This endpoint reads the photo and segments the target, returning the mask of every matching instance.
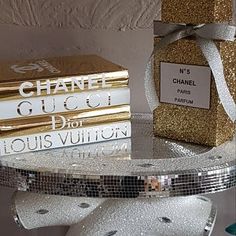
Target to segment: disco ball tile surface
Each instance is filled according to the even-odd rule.
[[[11,187],[19,190],[33,192],[58,195],[83,197],[116,198],[157,197],[185,196],[215,192],[224,190],[236,186],[235,143],[235,139],[216,148],[212,148],[160,138],[154,138],[152,132],[152,116],[148,114],[137,114],[133,116],[132,125],[132,139],[127,139],[98,144],[30,153],[19,155],[14,155],[0,158],[0,185]]]

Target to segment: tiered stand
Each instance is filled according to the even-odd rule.
[[[85,156],[78,152],[78,147],[3,157],[0,160],[0,184],[27,193],[19,193],[15,195],[14,204],[14,212],[16,221],[27,229],[52,225],[69,225],[77,223],[68,233],[69,236],[79,232],[81,236],[104,235],[108,236],[115,235],[123,236],[148,235],[183,235],[190,236],[210,235],[216,218],[216,210],[209,199],[200,195],[222,191],[232,188],[236,185],[236,171],[235,140],[229,142],[216,148],[212,148],[153,137],[152,130],[152,116],[148,114],[134,114],[132,120],[132,151],[124,145],[121,156],[118,149],[116,157],[114,154],[114,145],[105,145],[99,155]],[[46,221],[36,219],[43,216]],[[29,214],[24,214],[26,208]],[[110,157],[106,153],[113,153]],[[26,206],[24,199],[28,199]],[[76,207],[80,209],[76,214]],[[37,222],[32,225],[28,222]],[[66,209],[62,210],[65,205]],[[62,200],[63,204],[59,204]]]

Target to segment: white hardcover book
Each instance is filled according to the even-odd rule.
[[[51,150],[47,150],[32,152],[24,153],[20,154],[1,157],[1,161],[6,161],[12,164],[17,157],[18,160],[27,159],[27,165],[39,165],[50,161],[52,166],[59,162],[65,165],[70,165],[73,163],[75,168],[80,161],[91,159],[91,161],[96,160],[100,161],[105,160],[131,160],[131,138],[123,138],[121,139],[89,144],[79,145],[69,147],[59,148]]]
[[[117,88],[115,89],[108,89],[76,93],[66,94],[60,94],[52,96],[33,97],[28,99],[20,99],[4,101],[0,102],[0,120],[12,119],[17,118],[24,118],[43,115],[48,115],[58,113],[67,112],[71,112],[83,110],[88,110],[92,109],[108,107],[120,105],[130,104],[130,88]]]
[[[9,138],[0,138],[0,156],[4,156],[9,155],[44,150],[78,145],[94,143],[100,142],[120,139],[127,138],[131,137],[131,121],[124,121],[122,122],[116,122],[93,126],[67,130],[55,131],[48,132]]]
[[[122,139],[96,143],[81,145],[74,146],[65,148],[60,148],[52,151],[50,150],[46,151],[22,154],[22,157],[32,156],[33,155],[35,159],[40,159],[40,155],[50,159],[54,157],[56,161],[69,162],[73,163],[73,160],[79,161],[85,159],[89,159],[93,160],[95,158],[96,160],[113,159],[129,160],[131,157],[131,138],[122,138]],[[17,155],[20,159],[21,155]]]

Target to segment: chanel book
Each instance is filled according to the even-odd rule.
[[[97,125],[93,126],[74,129],[45,132],[36,134],[17,136],[19,137],[0,138],[0,156],[4,156],[14,154],[44,150],[79,145],[108,141],[122,139],[131,137],[131,125],[130,121],[124,121],[120,122],[116,122]]]
[[[129,75],[127,69],[112,63],[96,55],[81,55],[79,56],[71,56],[52,58],[21,61],[16,61],[0,63],[0,101],[5,100],[23,98],[28,98],[52,95],[76,93],[84,91],[112,88],[127,87]]]

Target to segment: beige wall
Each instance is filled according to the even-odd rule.
[[[130,72],[130,86],[132,90],[131,102],[133,111],[138,112],[150,112],[144,95],[143,80],[146,62],[152,50],[153,40],[152,22],[156,19],[160,19],[160,0],[53,0],[0,0],[0,59],[26,58],[35,57],[41,57],[59,55],[84,54],[97,54],[111,60],[128,68]]]
[[[143,85],[143,81],[145,65],[152,50],[152,23],[154,19],[158,19],[160,14],[160,0],[85,0],[0,0],[0,28],[1,32],[0,43],[0,59],[5,59],[29,57],[39,57],[55,55],[86,54],[98,54],[128,68],[130,72],[131,79],[130,85],[132,89],[132,110],[142,112],[149,111],[144,94]]]
[[[85,0],[87,1],[79,0],[2,0],[0,3],[1,14],[0,19],[0,23],[5,24],[12,24],[20,26],[47,27],[53,28],[62,27],[68,28],[97,29],[106,29],[116,30],[128,28],[131,29],[138,29],[150,27],[152,26],[152,22],[154,18],[158,17],[160,8],[160,0],[101,0]]]

